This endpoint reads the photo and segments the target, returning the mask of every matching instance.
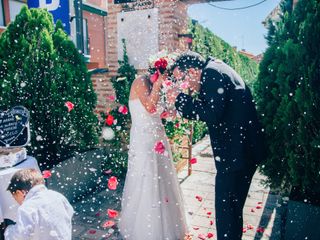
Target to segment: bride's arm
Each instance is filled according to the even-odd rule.
[[[141,102],[145,108],[148,112],[153,113],[156,109],[160,96],[160,90],[162,85],[163,79],[161,75],[153,85],[151,90],[150,92],[149,86],[146,79],[142,78],[137,79],[136,85],[135,87],[136,93],[138,96]]]

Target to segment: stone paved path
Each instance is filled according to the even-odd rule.
[[[199,239],[199,234],[203,234],[214,233],[212,239],[216,239],[215,224],[214,213],[215,215],[214,202],[214,183],[216,172],[213,161],[210,143],[207,137],[194,146],[192,155],[198,159],[198,163],[193,165],[193,170],[192,175],[187,177],[187,170],[185,169],[178,174],[182,189],[188,218],[190,226],[190,231],[193,235],[193,239]],[[244,232],[243,240],[265,240],[269,239],[274,240],[280,239],[280,218],[279,211],[278,196],[270,193],[270,189],[264,187],[260,182],[265,178],[256,171],[250,188],[249,193],[244,210]],[[123,184],[122,182],[116,191],[103,190],[92,195],[74,205],[76,212],[74,219],[73,230],[73,240],[114,239],[121,239],[117,231],[116,227],[105,229],[101,226],[108,219],[106,214],[108,208],[120,211],[120,200]],[[199,201],[195,196],[200,196],[203,201]],[[102,183],[107,180],[102,179]]]

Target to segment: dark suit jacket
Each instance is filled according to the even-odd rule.
[[[257,117],[257,114],[250,90],[245,84],[241,77],[229,66],[221,61],[212,58],[207,60],[207,64],[202,71],[201,80],[201,86],[198,99],[193,99],[191,96],[181,93],[177,97],[175,105],[178,111],[184,118],[205,121],[208,127],[214,155],[217,171],[222,173],[231,172],[247,169],[255,169],[265,156],[265,149],[262,129]]]

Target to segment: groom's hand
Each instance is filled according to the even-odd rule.
[[[169,104],[170,105],[174,105],[177,97],[181,92],[180,89],[179,89],[176,87],[173,88],[168,90],[167,93],[167,100]]]

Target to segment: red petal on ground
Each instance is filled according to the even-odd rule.
[[[191,163],[189,164],[196,164],[197,162],[197,158],[191,158],[189,162]]]
[[[254,229],[254,228],[251,224],[247,224],[247,229],[250,230]]]
[[[211,225],[213,225],[213,221],[211,219],[210,224]]]
[[[111,190],[116,190],[118,183],[118,181],[116,177],[113,176],[109,178],[108,183],[108,188]]]
[[[90,234],[95,234],[96,232],[97,231],[92,229],[87,232]]]
[[[264,202],[259,202],[256,204],[262,204]]]
[[[118,211],[110,209],[107,210],[107,211],[109,218],[115,218],[119,215]]]
[[[241,232],[246,233],[247,232],[247,228],[243,228],[243,231]]]
[[[256,231],[259,233],[263,233],[265,229],[262,227],[258,227]]]
[[[110,220],[106,221],[102,226],[104,228],[109,228],[114,226],[115,224],[115,222]]]
[[[256,209],[261,209],[263,207],[260,206],[256,206]]]
[[[197,195],[195,197],[200,203],[202,201],[202,197]]]
[[[211,238],[214,237],[214,234],[209,232],[207,235],[207,238]]]
[[[199,230],[199,227],[193,227],[194,230]]]
[[[213,213],[211,212],[207,212],[207,215],[211,215]]]
[[[206,239],[206,236],[203,234],[199,234],[198,237],[199,239],[204,240]]]
[[[251,212],[255,212],[255,211],[252,207]]]

